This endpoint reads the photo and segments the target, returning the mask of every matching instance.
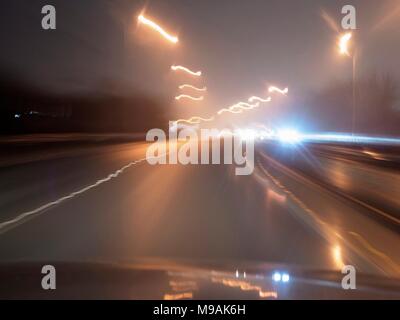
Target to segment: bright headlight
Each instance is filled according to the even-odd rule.
[[[296,130],[290,129],[286,129],[282,130],[279,130],[277,134],[277,137],[281,142],[286,143],[295,144],[300,142],[301,140],[301,136]]]

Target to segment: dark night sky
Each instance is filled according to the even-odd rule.
[[[292,97],[318,88],[331,80],[351,77],[351,61],[339,56],[335,48],[337,35],[321,17],[321,10],[326,10],[339,24],[341,6],[351,3],[357,7],[358,21],[358,44],[361,54],[358,73],[362,74],[375,70],[382,72],[388,71],[400,77],[400,39],[398,31],[400,27],[400,0],[366,0],[354,1],[312,0],[152,0],[145,1],[125,0],[98,0],[66,1],[15,0],[1,2],[0,36],[2,44],[0,55],[0,68],[9,72],[18,73],[40,86],[59,91],[82,91],[102,89],[116,91],[143,90],[152,94],[164,94],[173,98],[177,87],[183,79],[178,79],[171,74],[169,67],[173,62],[204,71],[203,82],[210,90],[206,108],[215,110],[254,94],[265,95],[267,83],[290,87]],[[162,24],[169,32],[179,34],[180,42],[178,46],[172,46],[151,32],[137,27],[136,18],[142,8],[146,8],[146,14]],[[54,4],[57,10],[57,31],[43,31],[41,27],[41,7],[45,4]]]

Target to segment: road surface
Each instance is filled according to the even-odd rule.
[[[55,261],[93,261],[126,262],[145,257],[184,259],[192,261],[223,261],[234,270],[237,263],[254,262],[276,263],[313,269],[339,270],[346,264],[352,264],[361,272],[400,277],[400,240],[397,216],[399,199],[394,196],[399,187],[399,173],[392,168],[327,155],[310,149],[302,152],[312,152],[313,166],[320,175],[307,169],[304,164],[286,163],[263,143],[256,147],[256,168],[252,176],[235,176],[233,166],[205,165],[190,166],[174,165],[152,166],[145,161],[134,162],[145,157],[147,144],[143,142],[126,143],[75,148],[30,162],[0,167],[0,262],[39,261],[45,263]]]

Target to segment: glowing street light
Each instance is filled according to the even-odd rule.
[[[352,37],[352,33],[347,33],[343,35],[342,35],[339,40],[339,50],[340,54],[350,56],[349,49],[349,44]]]
[[[354,49],[352,54],[350,54],[349,49],[350,42],[353,37],[352,33],[350,32],[343,34],[339,39],[339,52],[341,55],[345,55],[352,58],[352,81],[353,91],[352,96],[353,94],[353,105],[352,126],[352,131],[353,137],[355,133],[356,119],[356,61],[357,56],[356,53],[356,49],[355,51]]]

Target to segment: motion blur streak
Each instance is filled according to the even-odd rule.
[[[376,23],[372,29],[372,31],[380,31],[391,22],[394,22],[396,19],[400,14],[400,5],[399,5],[395,8],[393,8],[389,11]]]
[[[252,97],[247,100],[252,103],[255,101],[262,102],[270,102],[272,99],[273,98],[269,97],[265,99],[255,96]]]
[[[397,277],[400,276],[400,265],[394,261],[387,255],[383,252],[377,249],[360,235],[360,234],[351,230],[348,230],[341,234],[330,224],[319,217],[322,216],[310,208],[297,196],[285,186],[263,166],[259,160],[258,162],[258,166],[265,175],[283,192],[305,213],[316,223],[317,228],[323,235],[327,241],[337,243],[337,241],[341,241],[343,243],[347,243],[348,247],[355,251],[360,256],[371,262],[376,261],[380,268],[387,274],[393,275]],[[268,160],[272,164],[291,175],[296,176],[297,179],[305,180],[306,179],[295,173],[290,169],[280,164],[262,152],[261,156]],[[338,257],[337,251],[332,253]],[[345,238],[344,233],[351,237]],[[369,255],[366,255],[363,249],[367,251]],[[372,259],[371,256],[373,256],[378,259]],[[356,242],[352,241],[351,238],[356,240]],[[337,261],[335,261],[335,266],[337,266]]]
[[[207,88],[206,87],[200,88],[198,88],[194,86],[188,84],[184,84],[184,85],[179,86],[179,89],[183,90],[187,88],[192,89],[196,91],[203,92],[207,91]]]
[[[192,117],[188,119],[181,119],[174,121],[175,124],[182,123],[194,124],[198,124],[202,122],[209,122],[214,120],[214,117],[207,118],[197,117]]]
[[[170,283],[169,284],[173,291],[184,292],[189,292],[193,291],[198,290],[198,286],[196,282],[194,281],[170,281]]]
[[[176,300],[189,299],[193,299],[193,293],[191,292],[186,292],[188,293],[172,294],[165,294],[164,296],[164,300]]]
[[[338,245],[337,245],[332,248],[332,254],[335,264],[336,265],[338,270],[342,270],[345,265],[343,261],[341,247]]]
[[[191,75],[199,77],[202,75],[202,72],[200,71],[195,72],[190,70],[190,69],[187,68],[182,66],[177,66],[173,65],[172,67],[171,65],[171,70],[176,71],[183,71]]]
[[[381,144],[396,145],[400,145],[400,139],[398,138],[375,137],[371,136],[355,136],[346,134],[336,133],[326,133],[328,134],[320,133],[322,134],[316,133],[318,134],[301,134],[301,140],[313,141],[318,142],[340,142],[345,143],[368,144]]]
[[[347,33],[343,35],[342,35],[339,40],[339,48],[340,54],[344,54],[349,56],[350,55],[348,45],[349,47],[349,41],[351,40],[352,36],[352,34],[351,33]]]
[[[269,199],[270,199],[282,204],[286,202],[286,197],[284,195],[280,195],[280,194],[271,189],[269,189],[267,194]]]
[[[278,293],[274,291],[260,291],[259,293],[259,297],[262,298],[271,298],[278,299]]]
[[[290,128],[277,130],[268,129],[263,125],[262,130],[258,131],[258,135],[271,140],[275,140],[288,143],[314,142],[319,143],[326,143],[334,142],[354,144],[363,145],[363,144],[400,146],[400,138],[380,137],[370,136],[352,135],[341,133],[302,133]],[[376,152],[364,151],[364,153],[376,159],[384,160]],[[218,113],[220,114],[224,112],[232,112],[232,109],[223,109]],[[242,109],[241,109],[236,113],[241,113]],[[236,105],[230,108],[237,107]]]
[[[66,196],[62,197],[57,200],[50,202],[35,209],[27,212],[22,213],[13,219],[0,223],[0,234],[2,234],[13,227],[25,221],[29,218],[41,213],[46,210],[58,205],[66,201],[76,197],[90,190],[99,186],[116,178],[129,168],[136,165],[148,160],[148,158],[143,158],[138,160],[133,161],[112,173],[105,178],[99,180],[93,184],[85,187],[77,191],[73,192]],[[165,156],[165,154],[161,155],[156,158]]]
[[[372,253],[377,256],[384,261],[393,268],[393,270],[397,272],[397,276],[398,275],[400,274],[400,265],[393,261],[389,256],[373,247],[370,243],[357,233],[352,231],[347,232],[355,238],[366,248]]]
[[[200,101],[204,100],[204,97],[202,96],[198,97],[194,97],[189,95],[180,95],[176,97],[175,96],[175,100],[187,99],[195,101]]]
[[[333,17],[330,16],[325,10],[321,10],[321,16],[322,18],[332,30],[338,33],[340,32],[340,28],[339,26]]]
[[[272,298],[277,299],[278,295],[276,291],[263,291],[263,289],[259,286],[253,285],[249,282],[232,279],[216,278],[212,278],[212,282],[217,283],[223,284],[225,286],[236,288],[240,288],[240,290],[245,291],[254,291],[258,292],[259,297],[262,298]]]
[[[277,92],[283,95],[284,95],[288,94],[289,90],[288,88],[282,89],[279,88],[274,86],[270,86],[268,90],[270,93]]]
[[[142,15],[139,15],[138,20],[141,23],[148,26],[159,33],[160,34],[166,39],[171,42],[176,44],[180,40],[175,36],[173,36],[169,34],[162,28],[154,22],[148,19]]]

